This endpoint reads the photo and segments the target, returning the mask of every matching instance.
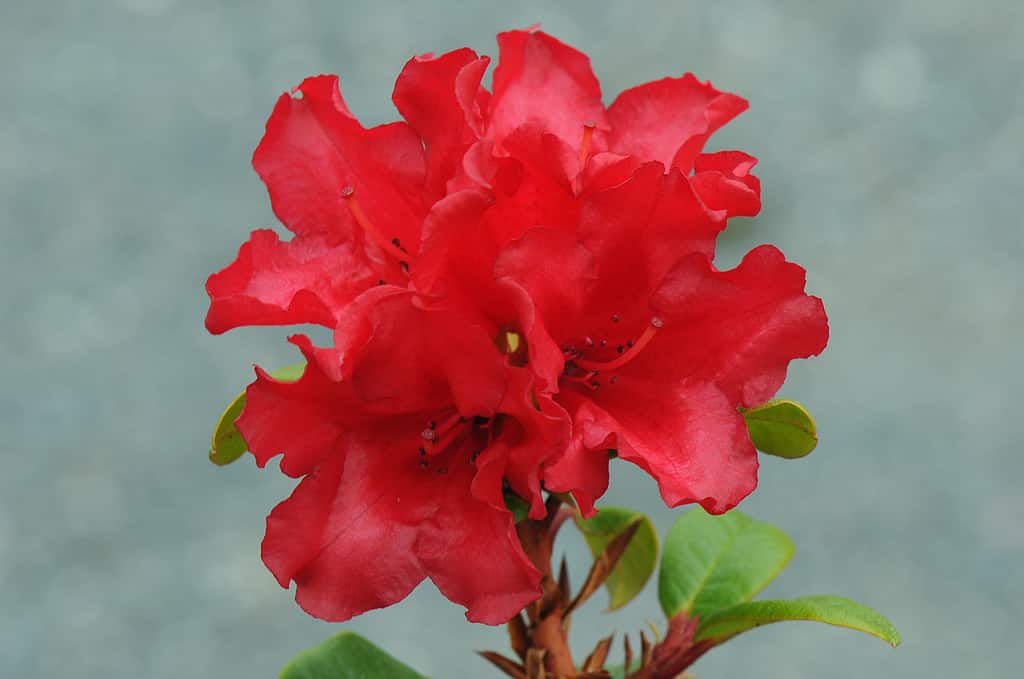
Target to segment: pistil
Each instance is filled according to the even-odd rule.
[[[582,140],[579,152],[579,172],[582,173],[586,163],[589,158],[592,143],[592,139],[596,125],[594,121],[587,120],[583,125],[583,133]]]
[[[341,197],[346,203],[354,220],[364,231],[380,248],[386,254],[397,260],[402,272],[409,274],[408,251],[397,237],[389,239],[376,229],[363,210],[355,195],[355,190],[353,186],[347,186],[341,190]]]
[[[639,337],[625,346],[618,346],[619,356],[610,361],[594,361],[581,358],[573,360],[576,366],[585,370],[596,372],[607,372],[624,366],[633,360],[654,337],[663,325],[663,321],[655,316]]]

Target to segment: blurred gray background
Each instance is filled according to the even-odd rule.
[[[735,223],[722,246],[722,263],[730,265],[756,243],[772,241],[810,270],[809,289],[826,300],[833,338],[823,358],[796,365],[782,394],[805,401],[817,416],[823,442],[813,456],[800,462],[764,460],[761,487],[743,508],[786,529],[798,543],[798,557],[766,594],[844,593],[878,607],[898,625],[906,642],[896,651],[867,636],[799,622],[757,630],[704,658],[695,668],[701,678],[1015,677],[1024,615],[1024,469],[1015,399],[1024,391],[1020,208],[1024,138],[1024,5],[1009,0],[974,3],[934,0],[845,3],[767,2],[474,3],[455,1],[396,3],[171,0],[5,1],[0,4],[0,299],[3,322],[0,338],[0,677],[271,678],[293,654],[340,629],[306,617],[258,559],[265,514],[293,485],[274,470],[257,471],[249,458],[222,470],[206,462],[209,431],[221,408],[251,377],[251,364],[279,365],[295,358],[282,329],[242,330],[214,339],[203,330],[205,276],[228,263],[251,228],[275,225],[264,189],[248,163],[277,95],[311,73],[340,72],[347,102],[368,126],[397,117],[389,99],[394,77],[410,55],[468,45],[495,56],[494,33],[535,23],[590,54],[609,102],[623,87],[689,70],[751,100],[751,110],[714,138],[711,148],[740,148],[758,155],[766,205],[760,219]],[[427,583],[404,603],[347,624],[437,679],[492,675],[472,650],[504,647],[503,630],[471,625]],[[598,597],[573,628],[581,655],[603,630],[636,631],[646,618],[660,620],[652,589],[621,613],[604,616]],[[661,506],[649,481],[620,463],[606,501],[646,509],[664,531],[675,515]],[[582,569],[582,542],[568,531],[562,543]]]

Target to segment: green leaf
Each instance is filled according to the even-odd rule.
[[[301,652],[281,672],[279,679],[425,679],[422,675],[395,659],[373,644],[355,633],[344,631],[332,637],[315,647]]]
[[[577,519],[576,523],[595,558],[601,555],[612,540],[635,522],[640,524],[632,539],[605,583],[610,596],[609,610],[620,608],[630,601],[641,591],[653,572],[657,561],[658,543],[657,534],[649,518],[633,510],[617,507],[602,507],[595,516],[589,519]]]
[[[712,516],[697,508],[686,513],[676,521],[666,536],[659,576],[659,599],[663,610],[669,618],[681,612],[704,617],[717,611],[751,599],[782,571],[791,559],[795,549],[790,539],[779,529],[767,523],[755,520],[735,510],[720,516]]]
[[[213,433],[209,457],[210,461],[221,466],[226,465],[240,458],[247,451],[247,445],[235,425],[235,421],[241,414],[245,405],[245,392],[243,391],[231,401],[218,420]],[[300,378],[305,367],[304,363],[284,367],[270,373],[273,378],[282,381],[295,381]]]
[[[742,413],[747,425],[750,437],[757,449],[765,453],[789,459],[804,457],[814,450],[818,441],[815,422],[807,410],[801,404],[788,400],[775,400],[767,402],[761,406],[747,410]]]
[[[514,523],[518,523],[527,518],[529,512],[530,506],[525,500],[510,490],[503,490],[503,496],[506,507],[513,515]]]
[[[824,595],[804,597],[790,600],[765,600],[740,604],[720,611],[700,621],[695,639],[697,641],[710,639],[720,643],[738,634],[759,626],[782,621],[795,620],[815,621],[861,631],[877,637],[895,647],[900,644],[900,636],[893,624],[879,613],[850,599],[837,596]]]

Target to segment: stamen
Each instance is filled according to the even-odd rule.
[[[589,120],[583,123],[583,134],[579,154],[579,170],[581,174],[589,157],[592,142],[592,138],[596,124],[593,120]]]
[[[650,323],[637,340],[627,349],[621,346],[617,349],[620,355],[611,361],[605,362],[580,359],[575,361],[577,366],[586,370],[603,371],[610,371],[625,365],[634,359],[639,353],[653,338],[657,332],[663,325],[663,321],[656,317],[651,319]]]

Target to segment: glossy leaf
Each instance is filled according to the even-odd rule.
[[[814,621],[861,631],[880,638],[894,647],[900,644],[899,633],[889,620],[874,610],[844,597],[824,595],[804,597],[790,600],[767,600],[744,603],[719,611],[701,620],[695,637],[696,641],[713,640],[719,643],[755,627],[782,621],[799,620]]]
[[[658,543],[657,534],[649,518],[633,510],[617,507],[602,507],[595,516],[589,519],[577,519],[576,523],[595,558],[599,557],[613,539],[635,523],[639,524],[635,534],[613,570],[604,583],[610,595],[609,610],[620,608],[630,601],[641,591],[653,572],[657,561]]]
[[[818,441],[815,422],[807,410],[801,404],[788,400],[772,400],[762,405],[743,412],[751,439],[757,449],[765,453],[784,458],[793,459],[804,457],[814,450]]]
[[[681,612],[704,617],[723,609],[750,600],[784,569],[795,551],[792,541],[779,529],[767,523],[755,520],[735,510],[720,516],[711,516],[699,508],[687,512],[676,521],[666,536],[659,576],[659,599],[666,616],[670,618]]]
[[[334,636],[315,647],[302,652],[291,661],[280,674],[280,679],[424,679],[422,675],[395,659],[373,644],[356,634],[345,631]]]
[[[235,422],[242,412],[245,405],[245,392],[244,391],[233,399],[221,415],[217,422],[213,433],[209,457],[210,461],[218,465],[226,465],[240,458],[247,451],[247,445],[236,427]],[[301,377],[305,364],[296,364],[281,368],[272,372],[270,376],[282,381],[295,381]]]

